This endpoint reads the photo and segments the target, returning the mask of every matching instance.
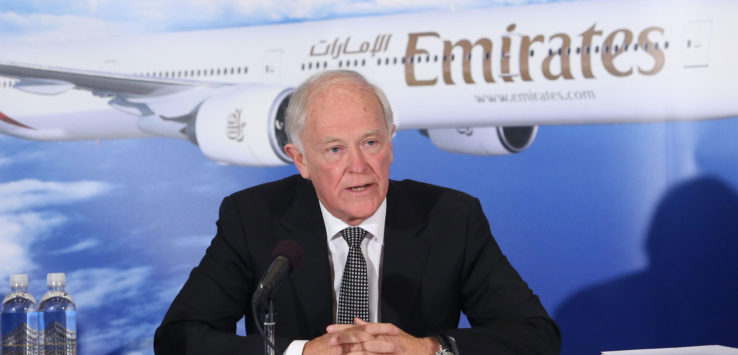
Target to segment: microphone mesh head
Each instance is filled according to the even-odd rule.
[[[273,250],[272,254],[273,258],[280,256],[286,257],[290,262],[292,271],[300,266],[304,257],[303,249],[300,244],[293,240],[285,240],[278,243],[276,247]]]

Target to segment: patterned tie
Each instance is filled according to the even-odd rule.
[[[359,227],[348,227],[340,232],[349,246],[349,252],[344,269],[340,287],[338,306],[337,323],[342,324],[352,324],[355,316],[365,321],[369,322],[369,306],[368,291],[367,268],[365,259],[361,252],[360,244],[368,232]]]

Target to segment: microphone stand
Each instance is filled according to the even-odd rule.
[[[268,309],[264,318],[264,351],[264,355],[276,355],[274,346],[275,342],[275,329],[276,323],[274,309],[274,304],[271,298],[269,300]]]
[[[264,307],[259,307],[260,305],[264,306],[257,300],[256,302],[252,301],[251,307],[253,316],[259,314],[263,320],[263,324],[256,318],[255,323],[256,327],[264,340],[264,355],[276,355],[275,338],[275,334],[276,316],[274,310],[274,303],[270,297],[266,312],[265,313]],[[261,310],[258,313],[257,310]]]

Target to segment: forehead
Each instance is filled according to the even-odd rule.
[[[346,81],[331,84],[316,91],[308,99],[306,123],[306,127],[319,128],[364,125],[384,126],[384,119],[382,107],[376,95],[372,89],[364,84]]]

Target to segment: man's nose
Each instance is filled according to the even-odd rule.
[[[348,167],[350,172],[357,173],[362,173],[367,169],[368,165],[366,158],[364,154],[360,148],[356,147],[350,150],[349,155]]]

